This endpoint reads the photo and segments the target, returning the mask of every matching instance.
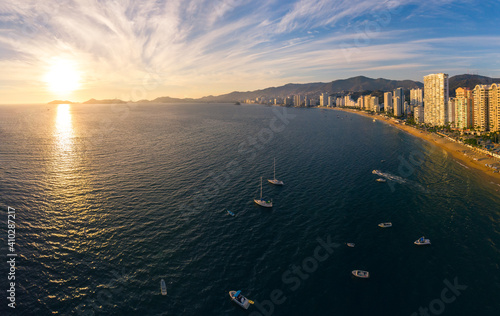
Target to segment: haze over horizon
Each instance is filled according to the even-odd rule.
[[[17,2],[6,0],[0,7],[0,103],[42,103],[57,99],[68,99],[79,102],[92,98],[129,100],[152,99],[162,96],[182,98],[224,94],[234,91],[249,91],[290,83],[325,82],[362,75],[374,78],[422,80],[423,75],[444,71],[451,75],[474,73],[491,77],[500,77],[500,35],[497,31],[500,20],[500,3],[496,1],[451,0],[407,1],[344,0],[261,1],[224,0],[220,1],[115,1],[103,3],[90,1],[39,2],[29,1]]]

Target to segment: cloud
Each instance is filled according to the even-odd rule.
[[[428,65],[435,61],[443,62],[450,51],[463,45],[469,47],[468,56],[474,55],[475,49],[466,43],[477,43],[484,54],[494,54],[487,48],[498,47],[498,37],[493,35],[455,37],[445,34],[428,39],[422,29],[408,29],[400,22],[408,16],[420,15],[423,9],[441,14],[450,14],[455,3],[464,4],[466,0],[420,1],[339,0],[334,2],[326,0],[270,1],[223,0],[215,1],[201,0],[137,1],[125,0],[105,1],[77,0],[55,1],[21,1],[4,0],[0,6],[0,67],[10,70],[0,73],[0,82],[10,82],[9,86],[23,84],[42,89],[44,75],[51,60],[56,57],[76,61],[81,69],[83,89],[109,89],[115,97],[117,90],[126,93],[143,84],[145,78],[153,74],[159,83],[158,88],[148,91],[148,99],[163,95],[179,96],[188,93],[195,97],[207,94],[217,94],[239,89],[247,90],[285,83],[289,80],[329,80],[366,71],[404,70],[413,71],[417,65]],[[467,61],[453,54],[452,59],[466,65]]]

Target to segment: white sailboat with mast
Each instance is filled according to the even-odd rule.
[[[277,180],[275,174],[275,157],[274,159],[274,163],[273,167],[274,173],[274,177],[271,181],[271,179],[268,179],[268,182],[275,185],[284,185],[284,182],[280,180]]]
[[[272,201],[267,201],[262,198],[262,178],[261,176],[260,193],[260,199],[254,199],[254,202],[260,206],[269,208],[272,207]]]

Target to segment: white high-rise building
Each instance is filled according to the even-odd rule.
[[[423,90],[419,88],[415,89],[411,89],[410,92],[410,105],[414,107],[421,106],[423,105]]]
[[[294,98],[294,105],[295,107],[299,107],[301,104],[301,96],[299,95],[295,95]]]
[[[419,123],[424,123],[424,108],[423,106],[419,106],[414,108],[414,116],[415,122],[421,124]]]
[[[320,96],[320,106],[327,106],[328,104],[328,93],[322,93]]]
[[[343,106],[343,99],[339,97],[337,97],[336,102],[336,106],[339,107]]]
[[[394,98],[394,116],[398,117],[403,115],[402,111],[401,100],[399,96]]]
[[[372,108],[371,109],[371,110],[376,112],[380,112],[379,102],[379,98],[377,96],[373,96],[372,95],[370,104]]]
[[[445,126],[449,121],[448,115],[449,91],[449,78],[448,74],[441,73],[437,74],[431,74],[424,77],[424,98],[425,112],[424,119],[425,123],[437,126]]]
[[[393,93],[393,101],[394,115],[397,116],[401,116],[405,113],[403,113],[404,97],[403,89],[401,88],[397,88]]]
[[[455,109],[456,111],[455,104],[455,98],[451,98],[450,96],[449,100],[448,109],[448,118],[449,124],[450,122],[452,126],[455,126],[455,114],[456,116]]]
[[[357,101],[357,107],[361,108],[362,110],[364,107],[364,97],[362,96],[360,96]]]
[[[393,103],[392,93],[391,92],[387,92],[385,93],[384,94],[384,111],[387,113],[391,111],[392,111]]]

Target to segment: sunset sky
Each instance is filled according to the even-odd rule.
[[[212,1],[124,1],[23,1],[3,0],[0,5],[0,103],[42,103],[57,99],[84,101],[90,98],[117,98],[125,100],[153,99],[160,96],[183,97],[197,97],[252,90],[291,83],[324,82],[360,75],[377,78],[422,80],[423,75],[436,72],[445,72],[451,75],[471,73],[500,78],[500,1],[442,0],[363,0],[242,1],[234,0]]]

